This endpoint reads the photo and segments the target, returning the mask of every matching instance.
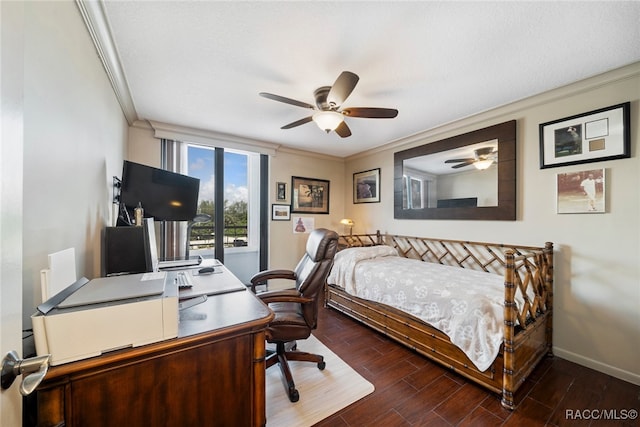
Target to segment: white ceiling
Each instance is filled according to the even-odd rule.
[[[209,1],[107,1],[102,4],[138,119],[145,119],[273,143],[343,157],[366,150],[640,60],[640,2],[447,2],[363,1],[347,2],[301,1],[231,2]],[[262,98],[257,93],[268,92],[314,104],[313,91],[320,86],[331,85],[344,69],[358,74],[361,80],[343,106],[396,108],[400,111],[396,119],[346,118],[353,135],[344,139],[322,131],[312,122],[286,131],[279,127],[310,115],[310,110]]]

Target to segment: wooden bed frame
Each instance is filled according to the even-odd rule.
[[[505,292],[504,303],[504,338],[499,354],[489,369],[481,373],[462,351],[452,343],[445,334],[413,316],[388,306],[356,297],[333,285],[327,285],[326,305],[342,312],[496,393],[502,395],[501,405],[511,410],[515,409],[514,394],[539,362],[546,356],[552,356],[553,249],[553,244],[548,242],[542,247],[525,246],[390,235],[378,234],[340,236],[338,249],[385,244],[396,248],[401,256],[463,268],[467,268],[496,273],[504,275]],[[515,305],[516,294],[526,302],[520,309]],[[527,297],[527,293],[534,294],[533,298]]]

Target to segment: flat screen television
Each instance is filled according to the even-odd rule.
[[[196,178],[124,160],[120,199],[121,203],[129,210],[135,209],[139,202],[144,210],[144,217],[152,217],[158,221],[189,221],[196,217],[199,192],[200,180]]]

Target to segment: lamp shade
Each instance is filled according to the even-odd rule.
[[[493,160],[489,159],[485,160],[476,161],[474,164],[475,168],[480,170],[484,170],[489,168],[493,163]]]
[[[343,119],[343,115],[337,112],[333,111],[317,111],[313,116],[313,121],[317,124],[319,128],[327,132],[333,131],[342,123]]]
[[[352,233],[354,222],[352,219],[347,218],[340,220],[340,223],[344,225],[349,227],[349,234],[351,237]]]

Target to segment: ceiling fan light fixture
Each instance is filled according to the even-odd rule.
[[[322,130],[329,132],[335,130],[343,121],[343,115],[335,111],[317,111],[313,116],[313,120],[318,126]]]
[[[475,168],[479,170],[483,170],[487,169],[493,164],[493,160],[489,159],[485,159],[487,160],[481,160],[474,162],[474,164]]]

